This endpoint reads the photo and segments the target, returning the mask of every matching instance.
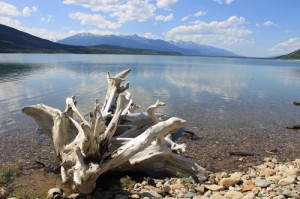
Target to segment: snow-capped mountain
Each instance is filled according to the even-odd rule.
[[[199,45],[195,43],[191,42],[186,42],[182,41],[176,42],[169,42],[159,39],[150,39],[138,36],[139,35],[128,35],[124,36],[110,35],[97,35],[90,33],[80,33],[73,36],[68,37],[62,40],[57,41],[57,43],[72,45],[81,46],[109,45],[114,46],[119,46],[128,48],[149,49],[160,51],[171,52],[176,52],[180,53],[184,55],[189,55],[212,56],[239,56],[232,52],[223,49],[210,46],[203,45]]]

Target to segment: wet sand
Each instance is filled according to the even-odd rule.
[[[187,128],[187,130],[194,132],[196,137],[186,132],[177,142],[187,144],[187,151],[186,155],[203,167],[210,171],[216,172],[219,171],[234,171],[243,170],[250,166],[262,163],[264,157],[272,156],[283,162],[292,160],[300,157],[300,131],[290,130],[283,128],[251,128],[219,129],[207,129]],[[19,164],[21,167],[21,176],[13,183],[14,188],[16,183],[19,187],[15,189],[14,194],[21,191],[17,189],[30,190],[35,194],[42,195],[50,188],[57,186],[60,180],[57,173],[59,170],[59,161],[55,154],[51,139],[45,135],[37,131],[32,127],[27,127],[11,134],[2,134],[0,141],[0,157],[1,167],[8,167],[14,164]],[[232,152],[242,153],[242,155],[234,155]]]

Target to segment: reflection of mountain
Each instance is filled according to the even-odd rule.
[[[207,92],[211,94],[216,94],[221,96],[227,99],[235,99],[239,97],[241,91],[247,87],[247,83],[245,82],[245,78],[241,76],[241,71],[232,70],[232,68],[228,67],[217,67],[219,68],[211,67],[187,66],[182,66],[175,69],[172,67],[166,67],[165,72],[165,77],[168,82],[183,90],[188,88],[194,94],[203,92]]]

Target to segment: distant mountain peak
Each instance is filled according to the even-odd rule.
[[[171,52],[175,52],[180,53],[186,55],[213,56],[239,56],[232,52],[223,49],[205,45],[200,45],[191,41],[185,41],[169,42],[159,39],[150,39],[140,36],[136,34],[132,35],[95,35],[91,33],[82,33],[57,41],[58,43],[70,45],[85,46],[105,45],[118,46],[128,48],[147,49],[161,51]]]

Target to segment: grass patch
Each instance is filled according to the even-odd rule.
[[[16,165],[14,165],[7,169],[5,168],[0,167],[0,184],[4,184],[4,185],[10,182],[14,179],[15,179],[19,176],[20,172],[20,167],[17,163]]]

